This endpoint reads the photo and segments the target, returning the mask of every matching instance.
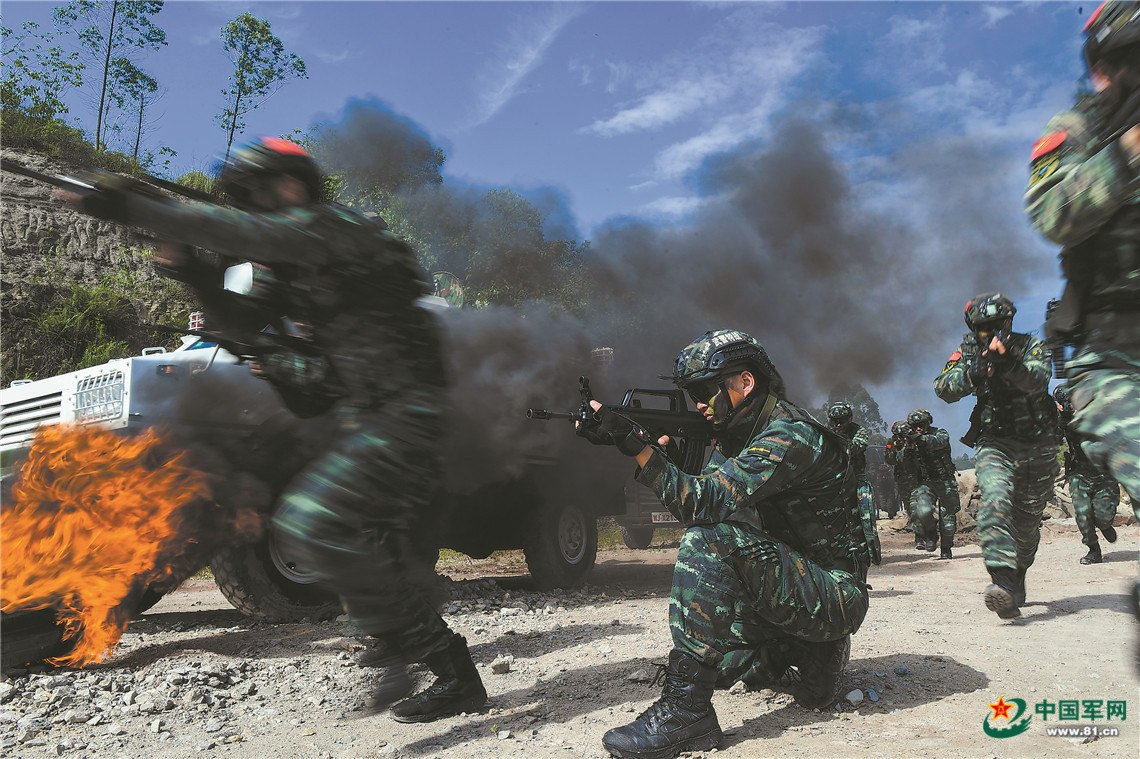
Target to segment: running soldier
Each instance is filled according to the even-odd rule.
[[[189,282],[222,313],[222,326],[270,322],[279,334],[293,334],[300,350],[265,345],[253,371],[274,384],[291,408],[307,414],[324,414],[329,421],[331,442],[285,487],[272,526],[282,553],[336,590],[354,625],[378,640],[387,667],[369,703],[374,710],[391,706],[395,720],[421,722],[483,707],[487,696],[464,639],[450,630],[426,595],[424,576],[434,571],[411,545],[410,524],[430,505],[439,477],[438,449],[445,417],[446,382],[438,324],[416,301],[432,289],[411,248],[378,222],[338,205],[322,203],[323,176],[304,148],[284,139],[264,138],[235,152],[219,180],[233,206],[174,201],[114,188],[78,195],[62,195],[90,215],[143,227],[183,246],[163,244],[156,259],[167,275]],[[220,295],[223,273],[205,255],[184,246],[198,246],[235,261],[252,261],[267,271],[275,287],[262,312],[230,307]],[[422,660],[438,678],[432,686],[414,697],[406,666]]]
[[[941,543],[940,559],[953,559],[952,548],[957,526],[957,516],[960,506],[954,466],[952,460],[949,436],[946,430],[932,426],[932,414],[927,409],[917,409],[908,414],[907,425],[911,432],[908,438],[908,450],[917,474],[917,485],[911,494],[916,522],[923,523],[926,534],[934,536],[927,543],[926,550],[931,551]]]
[[[892,438],[886,445],[885,460],[892,466],[899,500],[905,510],[911,530],[915,533],[915,550],[926,550],[927,542],[926,534],[915,519],[910,500],[911,494],[917,486],[918,475],[913,458],[908,448],[909,437],[913,434],[905,420],[899,420],[891,425]]]
[[[836,700],[841,676],[850,654],[850,637],[859,627],[868,609],[867,568],[872,557],[866,525],[859,512],[846,441],[786,399],[784,382],[762,347],[753,337],[733,329],[706,333],[680,351],[669,379],[689,394],[698,408],[721,434],[707,463],[699,475],[686,475],[661,451],[668,438],[656,440],[618,414],[603,410],[577,431],[592,443],[613,445],[639,463],[635,479],[652,490],[686,529],[679,548],[671,593],[669,624],[673,640],[662,697],[631,723],[607,732],[602,743],[613,756],[643,759],[711,749],[719,744],[722,734],[711,701],[714,686],[726,687],[739,680],[754,685],[772,685],[795,665],[799,678],[795,701],[806,708],[824,708]]]
[[[1064,455],[1064,467],[1077,524],[1089,552],[1078,561],[1083,565],[1102,563],[1103,557],[1097,533],[1098,528],[1109,543],[1117,541],[1117,534],[1113,525],[1120,499],[1119,486],[1110,478],[1102,474],[1092,466],[1080,445],[1080,440],[1070,428],[1073,414],[1067,386],[1061,385],[1054,389],[1053,395],[1059,411],[1062,436],[1068,447]]]
[[[975,465],[981,496],[978,517],[978,529],[984,561],[992,581],[985,591],[985,605],[1004,619],[1016,618],[1025,599],[1025,576],[1037,553],[1042,515],[1059,469],[1056,407],[1048,391],[1051,355],[1044,342],[1025,334],[1012,332],[1012,321],[1017,309],[1002,293],[982,293],[966,303],[965,320],[969,331],[933,383],[936,395],[949,404],[969,395],[978,396],[969,431],[961,442],[976,447]]]

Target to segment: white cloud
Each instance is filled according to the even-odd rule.
[[[636,209],[637,215],[652,218],[665,218],[675,220],[699,209],[709,201],[707,199],[690,196],[676,196],[672,197],[663,197],[644,205]]]
[[[335,52],[315,51],[314,54],[322,63],[330,65],[340,63],[356,55],[347,49],[345,49]]]
[[[501,56],[478,74],[479,86],[478,97],[472,117],[465,126],[469,129],[484,123],[494,117],[518,92],[521,85],[530,72],[541,64],[547,51],[567,24],[583,11],[580,7],[562,3],[541,6],[541,16],[531,18],[509,31],[509,42],[502,47]]]
[[[766,99],[770,90],[788,87],[792,79],[809,65],[824,33],[820,28],[787,30],[766,24],[742,38],[699,41],[696,52],[686,56],[683,64],[662,66],[659,70],[645,75],[650,79],[649,92],[608,118],[598,120],[581,130],[604,138],[661,128],[728,104],[755,102],[756,98]]]
[[[1015,11],[1007,5],[988,5],[983,7],[983,12],[986,18],[983,28],[994,28],[1000,21],[1009,16]]]

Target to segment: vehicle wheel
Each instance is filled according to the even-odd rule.
[[[259,542],[237,547],[218,555],[210,565],[220,591],[235,608],[248,615],[274,622],[295,622],[303,619],[322,620],[334,618],[343,612],[337,595],[319,583],[303,569],[288,561],[279,553],[271,530]]]
[[[524,550],[528,568],[536,586],[541,590],[572,587],[582,582],[595,562],[597,549],[597,528],[595,520],[574,505],[560,505],[543,508],[532,530]]]
[[[9,613],[0,613],[0,670],[5,671],[40,662],[45,659],[66,654],[72,647],[63,641],[64,627],[58,623],[53,609],[37,609],[26,611],[16,611]]]
[[[633,527],[621,526],[620,529],[622,539],[626,546],[631,549],[643,549],[647,548],[651,545],[655,530],[655,527]]]

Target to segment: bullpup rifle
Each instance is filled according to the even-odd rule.
[[[701,413],[689,410],[684,391],[677,389],[655,389],[633,388],[626,391],[620,404],[601,404],[606,408],[643,428],[655,439],[667,434],[671,440],[665,452],[672,462],[685,472],[691,474],[698,473],[704,464],[706,446],[717,437],[710,422]],[[596,424],[595,411],[589,403],[594,400],[588,376],[580,376],[579,381],[581,404],[576,411],[562,412],[531,408],[526,410],[526,418],[534,420],[565,419],[572,423]],[[640,396],[647,396],[668,400],[668,409],[644,408]]]

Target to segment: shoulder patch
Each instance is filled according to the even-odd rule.
[[[1050,135],[1043,137],[1036,142],[1033,147],[1030,159],[1032,161],[1054,150],[1064,142],[1067,136],[1067,131],[1061,130]]]
[[[949,364],[955,362],[962,358],[962,352],[956,351],[950,355],[947,360]]]

